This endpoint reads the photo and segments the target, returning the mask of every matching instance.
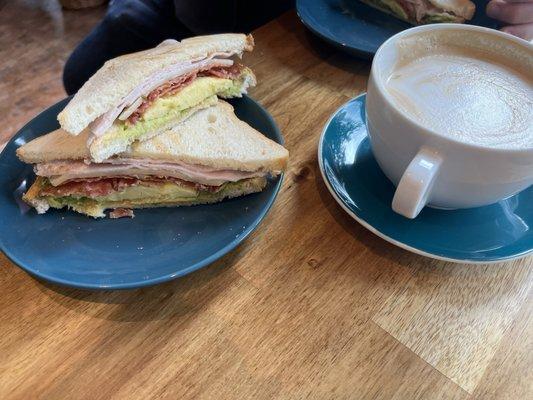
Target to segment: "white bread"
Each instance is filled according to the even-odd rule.
[[[174,127],[169,133],[156,136],[150,140],[133,144],[131,150],[125,156],[132,155],[137,158],[148,158],[160,160],[178,161],[209,166],[216,168],[249,171],[265,170],[270,171],[280,171],[285,169],[288,158],[288,151],[282,146],[267,138],[249,125],[236,117],[230,104],[224,101],[219,101],[217,105],[199,111],[182,123]]]
[[[135,143],[129,151],[119,156],[139,159],[148,158],[173,162],[186,162],[192,164],[210,166],[215,168],[248,171],[264,170],[270,172],[278,172],[285,169],[288,159],[288,151],[282,146],[267,138],[259,132],[235,116],[231,105],[223,101],[219,101],[214,106],[198,111],[186,120],[167,131],[147,141]],[[61,160],[90,159],[86,145],[87,131],[76,137],[68,134],[63,130],[59,129],[23,145],[17,151],[18,158],[27,163],[40,163]]]
[[[151,49],[118,57],[107,61],[81,88],[65,108],[58,116],[58,120],[62,128],[69,133],[75,135],[79,134],[94,120],[111,109],[119,105],[123,98],[155,72],[171,65],[186,61],[203,59],[215,53],[231,53],[240,55],[245,51],[252,51],[254,44],[252,35],[236,34],[219,34],[213,35],[193,37],[176,43],[171,43]]]
[[[39,137],[23,145],[16,150],[16,154],[21,161],[32,164],[61,160],[70,160],[89,159],[90,155],[87,146],[87,141],[89,134],[87,130],[77,136],[70,135],[62,129],[58,129],[54,131]]]

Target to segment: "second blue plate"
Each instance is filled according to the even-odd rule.
[[[379,11],[356,0],[297,0],[296,5],[298,15],[305,26],[322,39],[348,53],[364,58],[371,58],[382,44],[390,37],[413,26],[405,22]],[[487,0],[473,0],[476,5],[476,12],[473,19],[470,23],[491,28],[497,27],[497,22],[486,16],[485,11]]]

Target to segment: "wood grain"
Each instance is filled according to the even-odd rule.
[[[364,91],[370,64],[336,53],[305,31],[292,11],[254,32],[257,48],[245,61],[257,72],[259,84],[252,93],[272,114],[284,134],[292,158],[279,197],[262,225],[235,251],[210,266],[184,278],[154,287],[129,291],[90,292],[56,286],[33,279],[0,255],[0,399],[282,399],[523,399],[532,397],[532,258],[501,264],[473,266],[432,261],[392,246],[358,225],[336,204],[322,182],[317,164],[317,141],[326,120],[342,103]],[[0,64],[2,92],[15,90],[15,97],[0,97],[0,113],[8,122],[0,137],[6,139],[30,117],[63,96],[60,79],[61,63],[71,46],[96,20],[95,14],[76,25],[74,16],[61,14],[64,25],[73,27],[68,33],[50,33],[50,29],[29,29],[30,23],[14,21],[23,4],[29,16],[41,14],[32,1],[0,7],[1,34],[0,53],[18,53],[20,61]],[[41,47],[44,34],[55,44],[52,60]],[[40,74],[27,70],[35,62]],[[24,35],[15,31],[21,25]]]
[[[62,81],[62,67],[68,56],[77,43],[85,36],[104,13],[105,7],[99,7],[79,12],[62,10],[57,0],[0,0],[0,115],[2,119],[2,129],[0,129],[0,145],[8,139],[29,120],[55,102],[65,97]]]
[[[509,331],[501,342],[496,353],[490,362],[477,386],[473,397],[477,400],[502,400],[525,399],[531,398],[533,391],[533,340],[533,297],[530,290],[528,299],[522,306],[520,311],[516,316]],[[503,374],[502,371],[509,371]]]
[[[455,264],[439,262],[428,262],[427,266],[418,267],[407,285],[397,290],[383,305],[382,309],[372,318],[376,323],[433,366],[469,392],[473,391],[495,353],[505,332],[507,331],[527,297],[533,276],[530,262],[517,261],[504,264],[473,265],[468,268],[458,268]]]

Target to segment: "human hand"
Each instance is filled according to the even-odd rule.
[[[487,15],[508,24],[500,30],[522,38],[529,41],[533,40],[533,0],[492,0],[487,4],[486,11]]]

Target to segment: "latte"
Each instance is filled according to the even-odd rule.
[[[506,148],[516,148],[533,147],[533,52],[523,52],[518,55],[510,53],[513,49],[484,48],[478,44],[471,46],[457,38],[435,36],[428,41],[423,42],[406,39],[404,44],[399,46],[399,57],[386,82],[386,89],[393,101],[399,109],[423,126],[438,133],[460,141],[489,147]]]

